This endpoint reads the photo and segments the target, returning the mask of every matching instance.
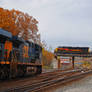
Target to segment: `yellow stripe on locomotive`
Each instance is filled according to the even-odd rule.
[[[7,58],[9,58],[10,53],[12,50],[12,42],[8,41],[6,41],[4,47],[4,48],[6,52],[4,53],[6,53],[5,56]]]

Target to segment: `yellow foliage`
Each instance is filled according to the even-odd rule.
[[[84,61],[82,65],[83,68],[91,69],[91,63],[87,61]]]
[[[48,67],[51,63],[54,56],[53,53],[48,51],[43,48],[42,52],[43,56],[42,61],[43,59],[43,65],[48,65]]]

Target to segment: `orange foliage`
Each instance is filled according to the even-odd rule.
[[[40,41],[40,36],[38,39],[38,33],[37,35],[38,29],[38,25],[37,27],[38,21],[36,19],[31,16],[28,15],[28,14],[21,12],[17,10],[12,9],[14,10],[9,10],[1,8],[0,9],[0,28],[2,28],[10,32],[14,35],[18,35],[20,37],[25,38],[23,39],[28,40],[32,39],[30,40],[37,43],[37,41]]]
[[[10,32],[12,32],[12,34],[15,34],[16,25],[15,27],[14,23],[15,25],[14,20],[12,20],[12,13],[7,10],[5,10],[2,8],[0,8],[0,28],[2,28]]]

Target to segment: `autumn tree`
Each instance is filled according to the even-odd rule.
[[[17,33],[18,32],[14,30],[16,30],[16,28],[17,28],[13,19],[12,18],[12,14],[9,10],[5,10],[2,8],[0,8],[0,28],[4,29],[12,33],[13,34],[15,34],[15,32]]]
[[[0,9],[0,28],[2,28],[10,32],[14,35],[16,35],[25,39],[26,40],[27,40],[40,44],[40,34],[38,34],[38,25],[37,27],[38,21],[36,19],[31,16],[30,16],[26,13],[24,13],[20,11],[12,9],[13,10],[9,10],[1,8]]]
[[[51,47],[47,47],[47,45],[45,41],[42,41],[42,45],[43,49],[42,51],[43,57],[42,55],[43,66],[50,66],[54,57],[54,55],[51,51]]]

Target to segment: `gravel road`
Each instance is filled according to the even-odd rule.
[[[80,80],[73,82],[69,84],[67,84],[63,86],[58,87],[49,89],[48,91],[43,91],[46,92],[92,92],[92,75],[88,76]]]

